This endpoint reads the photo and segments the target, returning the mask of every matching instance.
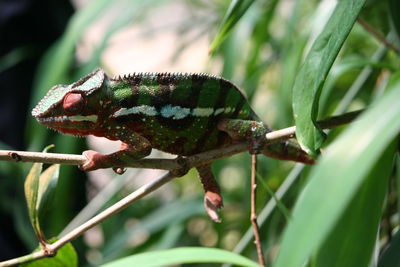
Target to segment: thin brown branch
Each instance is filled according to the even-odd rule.
[[[358,18],[357,20],[360,25],[367,31],[371,33],[376,39],[387,47],[391,49],[396,53],[399,55],[400,55],[400,49],[395,46],[395,45],[388,41],[384,35],[375,29],[368,23],[363,19],[362,18]]]
[[[147,184],[139,188],[129,195],[105,210],[86,222],[65,235],[58,240],[54,243],[47,245],[46,250],[40,250],[24,256],[16,258],[6,261],[0,262],[0,267],[13,265],[35,260],[46,257],[50,255],[55,255],[56,251],[69,242],[75,239],[81,235],[86,231],[96,225],[130,205],[136,201],[142,198],[172,180],[175,176],[170,172],[167,172],[166,174]]]
[[[250,219],[252,226],[254,234],[255,239],[254,241],[256,248],[258,257],[258,261],[261,266],[266,266],[265,263],[263,255],[263,251],[261,242],[260,238],[259,227],[257,222],[256,203],[256,191],[257,187],[256,180],[257,160],[257,156],[256,154],[252,154],[252,159],[251,180],[251,212]]]

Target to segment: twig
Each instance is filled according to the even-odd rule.
[[[31,254],[16,258],[6,261],[0,262],[1,267],[5,266],[9,266],[38,259],[43,258],[50,255],[55,255],[56,251],[62,247],[62,246],[76,238],[92,227],[100,223],[111,216],[128,206],[139,199],[140,199],[167,183],[176,177],[170,171],[164,175],[153,181],[141,187],[129,195],[105,210],[94,217],[73,230],[62,237],[54,243],[47,245],[46,251],[42,250],[31,253]]]
[[[383,34],[379,32],[375,29],[363,19],[359,17],[357,20],[360,25],[367,31],[371,33],[378,41],[382,43],[386,46],[391,49],[396,53],[400,55],[400,49],[398,48],[386,39],[386,38]]]
[[[257,159],[257,154],[253,154],[251,155],[252,159],[251,180],[251,213],[250,218],[254,234],[255,239],[254,241],[256,248],[258,257],[258,261],[261,266],[266,266],[265,263],[263,255],[262,245],[260,240],[259,227],[257,222],[256,205],[256,190],[257,186],[256,181]]]

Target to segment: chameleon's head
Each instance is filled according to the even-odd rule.
[[[98,117],[101,106],[98,97],[106,76],[103,70],[98,69],[76,82],[70,85],[57,85],[51,88],[43,99],[37,105],[32,111],[32,115],[42,124],[64,133],[76,135],[84,135],[91,134],[98,125]]]

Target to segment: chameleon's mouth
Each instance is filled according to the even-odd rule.
[[[59,123],[66,123],[71,122],[69,123],[80,122],[97,122],[98,116],[96,115],[90,115],[86,116],[80,115],[77,115],[73,116],[66,116],[46,117],[36,117],[36,118],[39,122],[44,124]]]

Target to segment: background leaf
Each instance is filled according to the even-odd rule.
[[[227,251],[213,248],[191,247],[192,248],[177,248],[168,250],[151,252],[133,255],[101,266],[106,267],[138,266],[145,267],[167,266],[175,264],[196,263],[229,263],[246,267],[256,267],[261,266],[256,263],[240,255]]]
[[[241,18],[251,5],[253,4],[254,0],[233,0],[230,4],[228,9],[222,22],[219,30],[217,34],[212,42],[210,46],[210,53],[213,53],[222,42],[226,39],[230,32],[236,24]]]
[[[383,254],[379,257],[378,267],[393,267],[400,266],[400,258],[398,255],[398,253],[400,249],[400,231],[398,231],[392,238],[392,239],[389,246],[384,250]]]

